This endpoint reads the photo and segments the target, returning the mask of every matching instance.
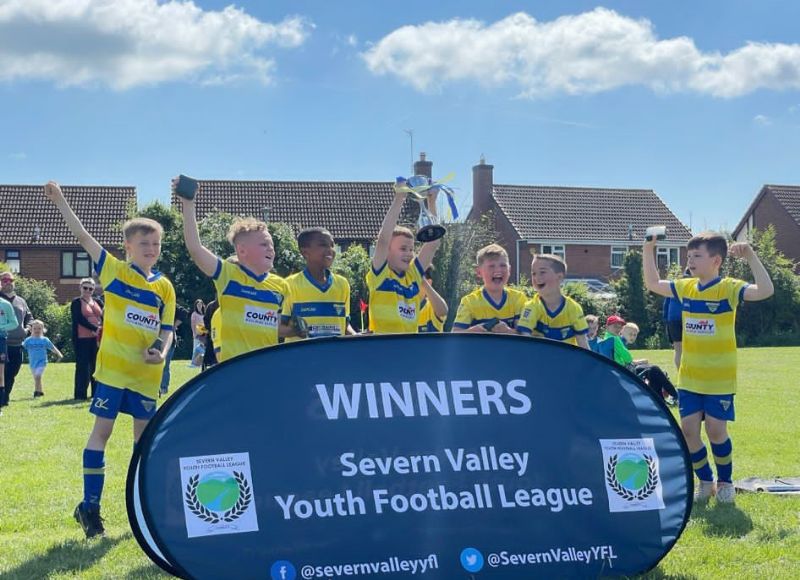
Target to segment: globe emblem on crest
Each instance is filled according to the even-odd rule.
[[[240,494],[239,486],[232,474],[221,471],[216,471],[204,475],[199,481],[197,486],[196,495],[200,503],[209,509],[216,512],[223,512],[228,510],[234,506],[239,498]]]
[[[620,457],[615,469],[615,474],[616,481],[626,489],[633,492],[639,491],[646,484],[649,473],[649,468],[647,463],[641,455],[629,453]]]
[[[243,472],[212,471],[201,476],[198,474],[191,476],[184,492],[184,500],[188,509],[196,516],[207,523],[216,524],[223,522],[232,522],[240,517],[246,512],[252,501],[252,489]]]
[[[655,459],[648,455],[628,452],[621,455],[611,455],[608,460],[605,472],[607,484],[616,494],[628,501],[640,501],[649,497],[658,487],[659,478]]]

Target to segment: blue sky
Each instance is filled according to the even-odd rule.
[[[653,188],[680,218],[695,229],[733,227],[764,182],[800,184],[800,2],[511,2],[246,1],[231,9],[219,1],[89,0],[80,3],[45,0],[0,0],[0,182],[135,185],[141,201],[167,198],[170,176],[181,172],[207,179],[390,180],[409,171],[410,145],[405,129],[414,129],[414,152],[426,151],[437,175],[454,172],[462,209],[471,203],[471,168],[483,153],[495,167],[495,183]]]

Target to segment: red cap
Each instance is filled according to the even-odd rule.
[[[607,318],[606,322],[606,326],[618,324],[622,324],[622,325],[626,324],[626,322],[621,316],[617,315],[612,315]]]

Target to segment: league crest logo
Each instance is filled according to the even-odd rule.
[[[248,452],[227,455],[181,458],[180,462],[184,509],[188,537],[192,537],[252,531],[258,530],[250,470]]]
[[[605,483],[611,512],[636,511],[644,511],[664,508],[658,458],[651,437],[641,439],[609,440],[600,440],[603,453]]]

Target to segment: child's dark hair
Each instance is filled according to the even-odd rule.
[[[315,236],[333,237],[331,233],[327,229],[320,227],[314,227],[305,229],[298,234],[297,238],[298,248],[304,248],[310,246],[311,243]]]
[[[710,256],[720,256],[723,261],[726,258],[728,249],[727,239],[722,234],[715,232],[703,232],[691,238],[687,245],[687,250],[699,249],[704,244]]]

